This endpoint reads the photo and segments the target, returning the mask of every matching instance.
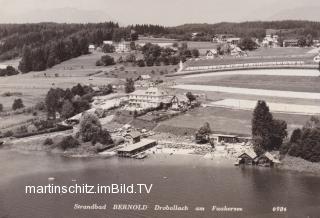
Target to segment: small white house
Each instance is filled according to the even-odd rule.
[[[89,52],[91,52],[95,51],[95,45],[91,44],[90,44],[88,48],[89,50]]]
[[[206,52],[206,58],[209,59],[213,59],[217,57],[218,57],[218,53],[217,50],[213,49],[209,50]]]
[[[107,45],[113,45],[113,41],[111,40],[106,40],[102,42],[104,43],[102,44]]]

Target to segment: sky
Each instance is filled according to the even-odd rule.
[[[123,25],[142,23],[160,24],[167,26],[173,26],[188,23],[213,23],[225,21],[233,21],[237,22],[249,20],[264,20],[284,10],[293,9],[305,6],[320,6],[320,0],[0,0],[0,22],[21,22],[25,21],[29,22],[46,21],[56,21],[59,17],[62,21],[64,18],[68,22],[73,20],[83,22],[101,21],[104,19],[111,19],[118,22]],[[71,9],[76,10],[68,15],[67,11]],[[59,9],[61,13],[58,13]]]

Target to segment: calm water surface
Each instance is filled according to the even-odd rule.
[[[239,168],[217,160],[206,160],[199,156],[169,156],[159,155],[143,160],[119,159],[115,157],[107,159],[75,159],[65,158],[58,155],[50,155],[42,153],[32,154],[24,154],[0,149],[0,218],[81,218],[85,217],[92,218],[98,217],[111,218],[144,217],[148,218],[159,217],[292,217],[301,218],[305,217],[320,218],[320,177],[312,176],[266,168]],[[62,195],[56,194],[30,195],[24,194],[25,185],[49,185],[48,177],[55,177],[56,181],[50,182],[56,185],[90,184],[94,185],[101,184],[122,183],[126,184],[145,183],[154,185],[150,194],[80,194],[76,195],[66,194]],[[149,204],[149,211],[112,211],[113,204]],[[172,211],[162,212],[154,211],[153,207],[157,204],[162,206],[169,205],[186,205],[190,208],[188,212],[178,212]],[[94,203],[107,205],[107,210],[96,211],[73,210],[74,204],[89,205]],[[245,211],[240,213],[214,212],[210,211],[213,205],[219,206],[240,207]],[[287,207],[287,213],[275,213],[271,211],[274,206],[282,206]],[[204,212],[193,211],[196,206],[206,207]]]

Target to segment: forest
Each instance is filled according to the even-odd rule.
[[[18,70],[24,73],[31,71],[39,71],[44,70],[64,61],[85,54],[89,53],[88,48],[89,44],[101,45],[104,40],[120,41],[122,39],[130,41],[134,41],[138,39],[138,35],[173,38],[180,40],[195,40],[210,41],[215,34],[232,34],[238,37],[255,37],[261,39],[265,36],[267,29],[284,30],[281,38],[292,37],[300,37],[309,35],[314,38],[320,38],[320,22],[302,21],[280,21],[266,22],[260,21],[257,22],[229,23],[225,22],[213,24],[186,24],[174,27],[166,27],[158,25],[150,25],[146,24],[138,25],[132,25],[124,27],[120,27],[118,23],[110,22],[101,23],[77,24],[42,23],[32,24],[0,24],[0,60],[9,60],[18,57],[23,57]],[[191,34],[195,32],[199,33],[199,37],[193,38]]]

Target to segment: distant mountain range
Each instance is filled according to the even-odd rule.
[[[112,21],[117,22],[117,21],[104,12],[97,10],[83,10],[72,8],[55,8],[57,9],[43,10],[35,10],[20,14],[5,14],[5,16],[0,16],[0,23],[31,23],[46,22],[69,23],[95,23],[108,21]]]
[[[292,9],[284,10],[278,12],[266,19],[267,20],[305,20],[316,21],[320,21],[320,6],[309,6],[307,7],[300,7]]]

